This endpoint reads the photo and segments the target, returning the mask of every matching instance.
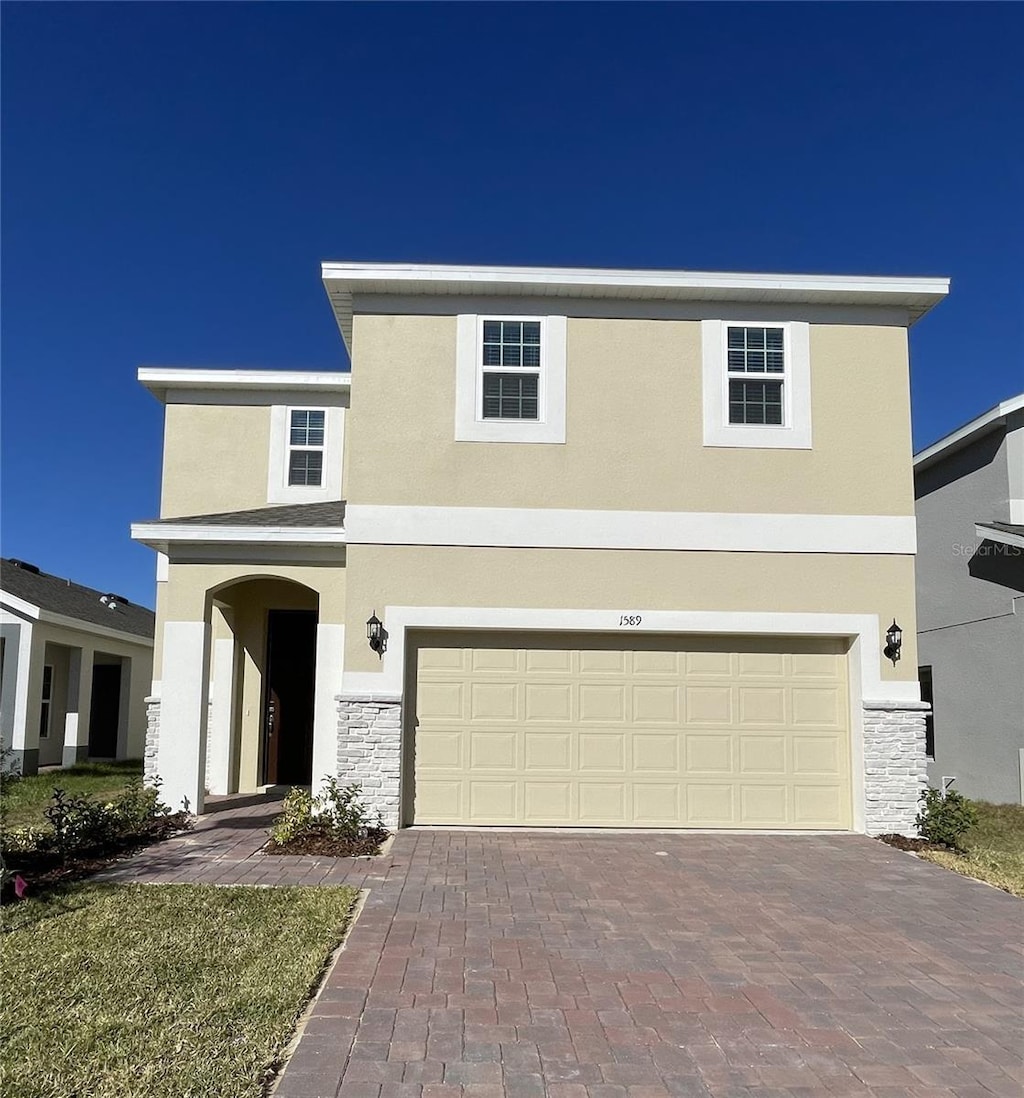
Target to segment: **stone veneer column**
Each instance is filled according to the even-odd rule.
[[[147,724],[144,754],[144,784],[151,786],[158,776],[158,753],[160,722],[160,698],[154,695],[146,697]]]
[[[863,705],[863,731],[865,778],[865,825],[868,835],[893,833],[917,836],[915,818],[919,810],[919,795],[927,783],[925,744],[925,719],[930,707],[925,702],[907,702],[895,703],[877,702]]]
[[[364,803],[373,811],[379,810],[385,826],[393,831],[400,826],[402,715],[401,701],[392,696],[372,695],[338,695],[338,732],[337,771],[341,784],[356,783],[362,787]]]

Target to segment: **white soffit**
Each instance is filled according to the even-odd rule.
[[[912,324],[949,293],[949,279],[924,277],[877,277],[657,270],[482,266],[348,262],[323,262],[322,278],[347,347],[351,345],[352,301],[354,293],[383,294],[475,295],[621,299],[637,301],[711,301],[890,306],[906,308]]]
[[[162,402],[166,402],[169,394],[175,391],[194,391],[198,390],[270,393],[281,391],[307,393],[345,392],[350,388],[351,376],[348,372],[316,372],[281,370],[247,370],[140,367],[137,374],[138,381]]]
[[[996,405],[961,427],[940,439],[915,455],[914,460],[915,470],[921,470],[928,467],[941,457],[946,456],[965,446],[994,428],[1003,424],[1007,416],[1024,409],[1024,392]]]

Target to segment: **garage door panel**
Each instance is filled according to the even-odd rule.
[[[645,638],[633,649],[616,650],[615,640],[598,638],[589,649],[582,640],[579,648],[426,647],[418,649],[414,739],[415,821],[422,823],[671,827],[848,828],[851,808],[846,661],[839,641],[797,641],[789,652],[784,641],[754,640],[746,648],[724,638],[663,639]]]

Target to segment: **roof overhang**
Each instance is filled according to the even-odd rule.
[[[198,391],[221,392],[228,391],[254,393],[293,392],[314,394],[323,393],[344,393],[350,388],[351,374],[336,372],[313,372],[282,370],[243,370],[141,367],[138,371],[138,380],[161,402],[166,403],[177,392],[193,392]]]
[[[351,346],[353,294],[367,294],[524,296],[587,299],[621,299],[634,301],[729,302],[886,306],[905,308],[912,325],[949,293],[949,279],[925,277],[878,277],[576,268],[469,266],[349,262],[323,262],[322,279],[347,348]]]
[[[165,554],[172,552],[175,546],[190,545],[262,545],[285,546],[344,546],[346,542],[344,527],[246,526],[207,525],[158,522],[131,524],[132,539]]]
[[[1024,548],[1024,533],[1016,532],[985,524],[975,524],[975,535],[986,540],[1020,548]]]
[[[966,424],[940,439],[915,455],[914,460],[915,471],[921,471],[940,459],[953,453],[1000,426],[1005,425],[1007,417],[1024,409],[1024,392],[998,404]]]

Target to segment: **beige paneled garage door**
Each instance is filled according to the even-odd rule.
[[[622,639],[563,637],[577,646],[547,647],[549,640],[519,637],[479,640],[472,646],[448,646],[428,637],[413,655],[416,678],[414,819],[416,823],[443,824],[626,827],[848,828],[851,823],[846,658],[842,641],[727,641],[642,638],[622,649]]]

